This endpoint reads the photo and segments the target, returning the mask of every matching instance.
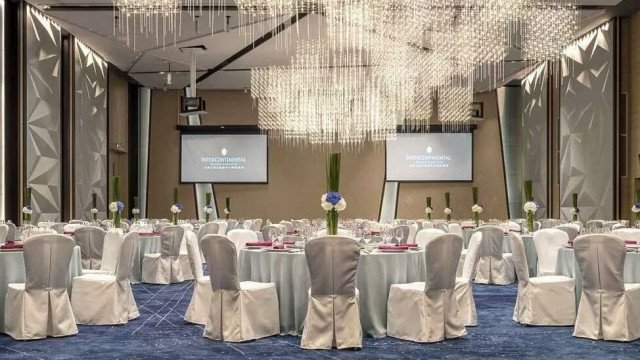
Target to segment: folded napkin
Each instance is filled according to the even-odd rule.
[[[66,231],[65,230],[64,235],[74,235],[75,232],[71,231]]]
[[[408,244],[402,244],[402,246],[405,246],[409,248],[414,248],[418,247],[418,244],[412,243],[411,244],[407,243]]]
[[[249,242],[244,245],[249,246],[254,246],[267,247],[272,246],[272,242],[264,241],[260,242]]]
[[[284,244],[276,244],[278,245],[273,245],[273,249],[280,250],[285,248]]]
[[[382,244],[378,246],[378,249],[383,250],[393,250],[402,249],[406,250],[409,249],[409,244],[401,244],[395,245],[391,244]]]
[[[295,241],[293,240],[287,240],[283,241],[283,244],[287,245],[291,245],[295,244]]]
[[[637,241],[635,240],[624,240],[625,244],[630,245],[636,245],[637,243]]]
[[[379,231],[371,231],[371,235],[380,235],[381,232]]]
[[[13,242],[8,242],[2,245],[0,245],[0,249],[4,249],[2,250],[9,249],[19,249],[23,248],[23,243],[21,242],[15,242],[11,241]]]

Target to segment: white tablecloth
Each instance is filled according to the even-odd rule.
[[[134,257],[134,261],[131,276],[131,282],[135,284],[136,283],[140,283],[142,280],[142,262],[145,254],[160,253],[161,247],[161,240],[160,236],[152,235],[153,236],[144,235],[140,235],[139,240],[139,245],[137,248],[136,253]]]
[[[310,278],[306,258],[303,252],[291,253],[268,252],[260,250],[244,250],[240,254],[240,281],[273,282],[277,284],[280,310],[281,334],[301,335],[303,323],[306,315],[308,300],[308,291],[310,287]],[[357,274],[357,287],[360,292],[360,315],[364,334],[368,336],[381,337],[386,336],[386,326],[387,304],[389,289],[392,284],[425,281],[426,275],[424,255],[424,251],[412,251],[403,253],[381,253],[375,252],[371,254],[361,253]]]
[[[24,283],[26,280],[23,252],[19,251],[16,252],[0,252],[0,332],[4,332],[4,305],[7,288],[9,283]],[[71,286],[73,277],[81,275],[82,268],[81,259],[81,252],[79,246],[75,246],[69,267],[68,279],[67,283],[70,296],[71,290]]]

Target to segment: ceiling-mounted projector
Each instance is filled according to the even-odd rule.
[[[180,50],[184,52],[188,51],[191,53],[190,76],[190,86],[186,93],[191,96],[182,96],[181,99],[180,115],[185,116],[200,115],[207,114],[205,102],[201,97],[196,96],[196,56],[199,51],[205,51],[206,47],[203,45],[199,45],[195,46],[181,47]]]

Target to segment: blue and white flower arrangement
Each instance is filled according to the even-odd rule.
[[[332,191],[322,195],[321,200],[321,207],[326,211],[336,210],[334,211],[340,212],[345,210],[347,206],[346,200],[343,198],[339,192]]]
[[[170,209],[170,210],[173,214],[177,214],[181,213],[182,208],[183,208],[182,204],[178,204],[180,203],[176,204],[173,204]]]
[[[631,210],[634,214],[639,214],[640,212],[640,203],[635,203],[637,204],[634,204]]]
[[[116,213],[121,214],[124,209],[125,205],[120,201],[114,201],[109,204],[109,208],[112,213]]]

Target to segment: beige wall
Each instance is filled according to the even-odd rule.
[[[628,123],[627,154],[627,176],[621,190],[621,217],[627,219],[634,219],[630,210],[635,201],[635,181],[640,178],[640,164],[637,157],[640,153],[640,39],[637,35],[640,31],[640,12],[622,21],[621,47],[627,47],[627,49],[621,52],[620,83],[621,91],[628,91]]]
[[[320,196],[326,190],[325,179],[325,159],[327,151],[285,147],[276,141],[269,140],[269,183],[245,185],[215,185],[214,189],[218,203],[218,212],[222,213],[225,197],[231,197],[233,216],[237,218],[259,218],[276,220],[304,217],[311,218],[324,216],[320,203]],[[153,91],[151,118],[148,217],[169,217],[173,186],[179,183],[179,133],[176,129],[177,122],[186,123],[178,117],[180,91]],[[367,144],[359,151],[343,151],[341,182],[341,191],[348,202],[348,209],[341,215],[348,218],[378,218],[385,173],[384,145]],[[474,149],[476,162],[474,172],[475,184],[480,187],[480,199],[486,210],[487,217],[506,217],[506,202],[495,92],[478,96],[485,104],[486,120],[480,123],[475,139]],[[433,195],[436,208],[442,209],[443,194],[446,188],[452,192],[453,207],[460,216],[471,217],[471,183],[431,183],[427,184],[401,184],[398,217],[423,217],[425,195]],[[203,125],[257,125],[257,111],[250,96],[242,91],[200,91],[199,94],[205,98],[209,114],[203,117]],[[180,185],[181,200],[185,206],[182,218],[196,217],[194,185]]]
[[[432,206],[435,212],[434,217],[439,218],[444,217],[443,211],[445,207],[444,192],[451,192],[451,206],[454,218],[472,218],[471,206],[473,205],[471,187],[478,186],[479,200],[484,209],[482,219],[490,219],[494,218],[503,219],[507,217],[507,203],[500,135],[500,131],[496,93],[493,91],[476,95],[475,101],[484,101],[485,120],[478,123],[478,128],[474,134],[474,179],[473,184],[460,182],[448,183],[401,183],[399,189],[398,209],[397,218],[424,218],[424,210],[426,206],[426,196],[432,197]]]
[[[109,114],[109,141],[108,145],[109,157],[108,173],[110,177],[108,181],[109,191],[109,202],[113,193],[111,176],[116,175],[120,177],[121,199],[125,204],[124,214],[129,216],[130,206],[128,203],[129,188],[128,149],[129,151],[128,138],[129,102],[128,78],[118,72],[109,71],[109,102],[108,106]],[[115,144],[124,144],[124,148],[117,148]]]

